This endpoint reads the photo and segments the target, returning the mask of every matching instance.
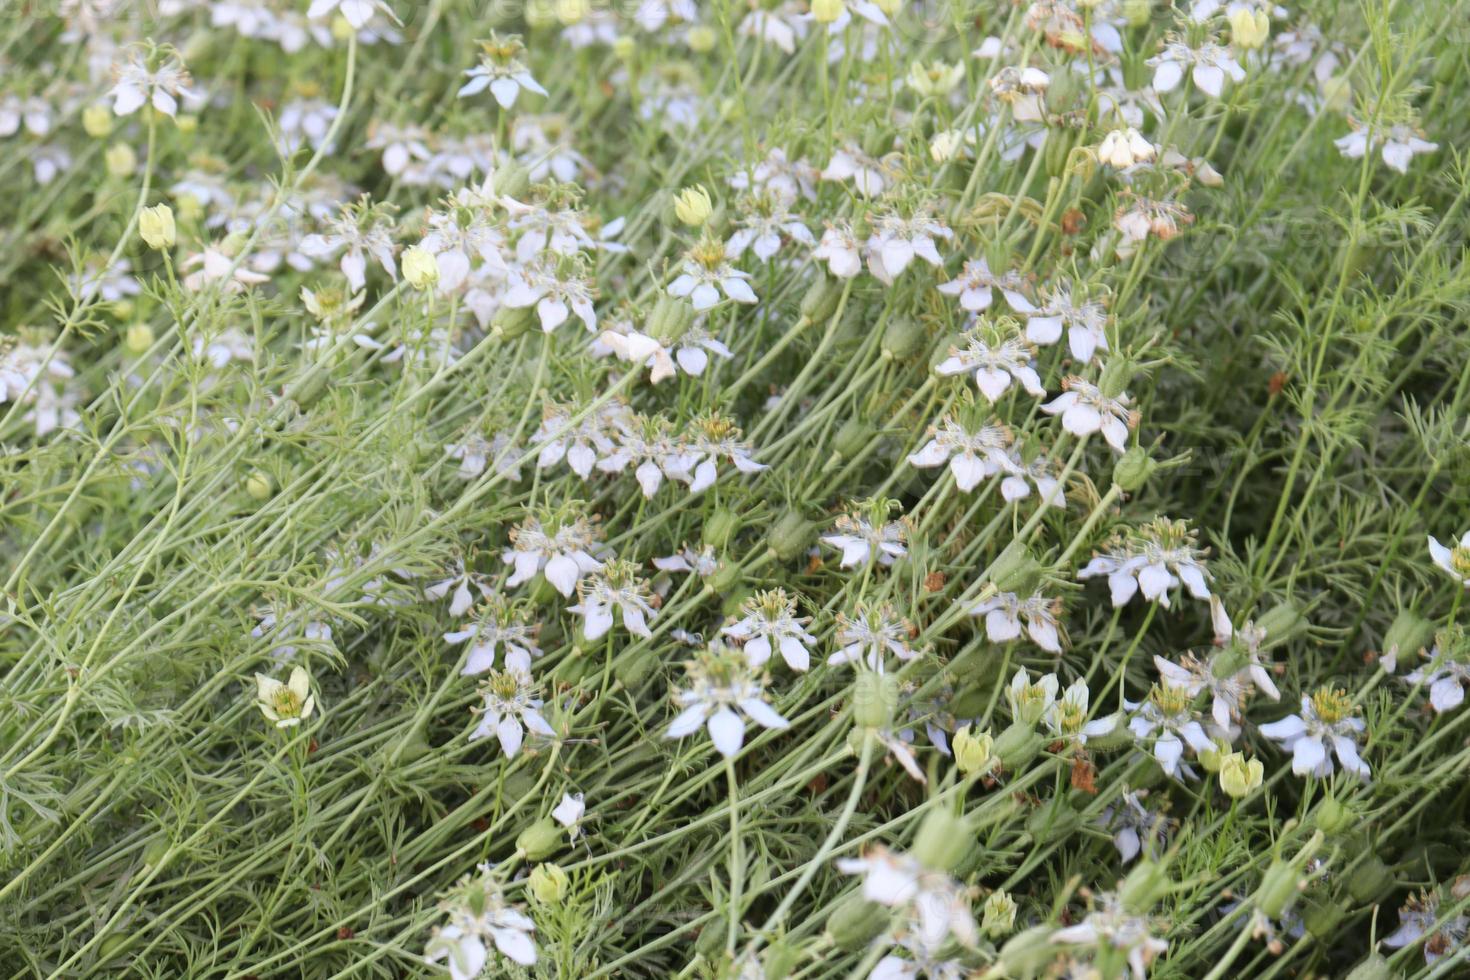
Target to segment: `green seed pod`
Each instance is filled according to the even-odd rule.
[[[1374,952],[1347,974],[1345,980],[1392,980],[1402,975],[1392,970],[1387,960],[1381,955]]]
[[[1256,620],[1256,625],[1265,631],[1267,640],[1272,643],[1283,642],[1301,635],[1308,627],[1308,622],[1294,604],[1288,601],[1271,608]]]
[[[1031,813],[1026,822],[1026,829],[1037,843],[1041,844],[1057,842],[1069,836],[1082,825],[1082,817],[1078,812],[1064,803],[1055,800],[1050,803],[1037,808]]]
[[[1033,591],[1041,575],[1042,567],[1032,556],[1026,546],[1017,542],[1011,542],[1001,553],[992,564],[989,577],[999,591],[1027,595]]]
[[[1059,127],[1052,127],[1047,130],[1042,151],[1045,171],[1049,177],[1060,178],[1065,175],[1068,157],[1076,144],[1075,134],[1070,129]],[[1053,77],[1053,83],[1069,74],[1065,72],[1058,72]]]
[[[856,674],[852,697],[853,716],[856,724],[865,728],[884,729],[891,725],[896,707],[898,694],[897,681],[894,676],[865,670]]]
[[[907,360],[918,354],[927,338],[927,332],[919,322],[909,317],[896,316],[890,318],[886,326],[881,343],[881,353],[885,359],[902,361]]]
[[[1168,894],[1171,883],[1167,868],[1161,863],[1145,858],[1136,863],[1122,883],[1119,894],[1124,906],[1135,914],[1144,915]]]
[[[1333,901],[1313,901],[1305,904],[1302,913],[1303,923],[1310,934],[1324,942],[1339,938],[1339,929],[1346,911]]]
[[[890,914],[884,907],[863,898],[859,892],[853,892],[839,902],[828,916],[825,931],[837,948],[846,952],[855,952],[864,948],[889,926]]]
[[[783,940],[778,939],[770,943],[762,956],[763,980],[785,980],[793,974],[802,957],[802,950]]]
[[[1127,450],[1115,465],[1113,473],[1113,481],[1125,492],[1135,492],[1145,484],[1156,468],[1158,464],[1149,457],[1147,450],[1140,446],[1134,446]]]
[[[728,594],[740,588],[744,580],[743,570],[741,566],[734,562],[728,562],[721,565],[707,581],[710,588],[715,592],[722,595]]]
[[[1152,15],[1152,0],[1124,0],[1122,11],[1129,27],[1135,29],[1140,29],[1148,26]]]
[[[1273,919],[1279,919],[1281,915],[1295,900],[1298,894],[1299,875],[1296,869],[1291,863],[1278,860],[1274,861],[1264,874],[1255,895],[1256,904],[1264,914]]]
[[[938,871],[953,872],[961,865],[971,847],[973,832],[965,820],[944,809],[936,808],[930,810],[923,819],[916,835],[911,853],[925,867]]]
[[[684,334],[693,321],[694,312],[692,306],[687,302],[664,293],[659,298],[647,322],[647,334],[667,346]]]
[[[1123,393],[1133,378],[1134,366],[1126,357],[1114,356],[1104,367],[1099,380],[1099,388],[1104,396],[1110,398],[1116,398]]]
[[[515,843],[516,849],[522,852],[528,861],[540,861],[559,850],[564,841],[563,831],[549,818],[542,818],[524,829],[516,838]]]
[[[658,665],[659,657],[649,648],[629,654],[625,652],[614,657],[612,668],[612,675],[625,689],[638,690]]]
[[[813,524],[805,519],[798,510],[788,509],[779,515],[770,527],[767,537],[767,543],[769,548],[780,561],[788,561],[802,554],[810,542],[814,529]]]
[[[697,954],[709,960],[713,960],[722,956],[727,933],[725,927],[717,922],[701,928],[695,943],[695,949]]]
[[[491,321],[491,334],[505,340],[514,339],[528,332],[537,319],[533,307],[515,308],[502,306],[495,314]]]
[[[1333,796],[1328,795],[1313,811],[1312,819],[1315,827],[1328,835],[1335,835],[1351,827],[1355,821],[1355,814]]]
[[[1370,904],[1381,900],[1397,883],[1391,868],[1376,856],[1371,854],[1353,869],[1347,880],[1347,889],[1355,901],[1362,905]]]
[[[721,551],[726,549],[734,536],[740,529],[741,521],[738,515],[731,509],[719,506],[705,521],[702,532],[703,542]]]
[[[838,430],[833,440],[834,449],[837,455],[844,459],[850,459],[859,455],[870,447],[875,435],[875,428],[861,419],[854,418],[846,421]]]
[[[1044,741],[1030,726],[1020,722],[1014,722],[996,737],[993,747],[993,752],[1007,771],[1020,772],[1034,760],[1044,746]]]
[[[160,866],[168,859],[171,843],[168,838],[160,836],[151,840],[145,848],[143,855],[144,864],[151,868]]]
[[[823,274],[810,285],[800,301],[799,310],[802,317],[809,323],[821,322],[829,319],[835,314],[841,298],[843,288],[839,281]]]
[[[130,943],[132,939],[131,935],[113,933],[104,937],[98,945],[97,959],[99,963],[104,963],[118,956]]]
[[[1433,624],[1413,611],[1406,610],[1400,612],[1393,621],[1385,635],[1383,656],[1398,662],[1406,662],[1424,654],[1434,635]]]
[[[497,163],[492,180],[494,193],[518,199],[522,197],[530,188],[530,172],[528,168],[518,163]]]
[[[1008,940],[1000,950],[999,959],[993,971],[997,976],[1020,977],[1036,977],[1056,960],[1057,947],[1051,940],[1053,928],[1043,925],[1026,929]]]

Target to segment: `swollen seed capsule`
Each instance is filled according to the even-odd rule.
[[[803,553],[812,538],[813,524],[808,521],[796,510],[788,509],[781,514],[771,526],[767,536],[767,543],[770,550],[780,561],[788,561]]]
[[[839,903],[827,917],[826,932],[838,949],[848,952],[861,950],[889,926],[890,914],[884,907],[863,898],[859,892],[853,892]]]
[[[862,727],[880,729],[888,728],[892,722],[897,703],[897,680],[893,676],[864,670],[856,676],[852,698],[854,721]]]
[[[1397,976],[1392,970],[1387,960],[1381,955],[1375,952],[1370,954],[1365,960],[1360,963],[1346,976],[1345,980],[1390,980]]]
[[[1381,900],[1396,884],[1396,880],[1390,867],[1377,857],[1370,855],[1352,871],[1347,880],[1348,891],[1359,904],[1366,905]]]
[[[1113,480],[1123,492],[1135,492],[1143,486],[1157,467],[1157,463],[1150,459],[1147,451],[1138,445],[1128,449],[1115,465],[1113,473]]]
[[[835,313],[841,297],[842,288],[838,281],[824,275],[817,279],[809,286],[800,303],[799,310],[802,317],[809,323],[827,320]]]
[[[909,317],[893,317],[888,322],[882,339],[881,352],[884,359],[897,360],[906,360],[916,355],[922,348],[927,335],[922,325]]]
[[[833,440],[834,449],[839,456],[845,459],[851,459],[861,454],[871,446],[875,435],[873,426],[861,419],[849,419],[840,427]]]
[[[1028,725],[1016,721],[1005,729],[995,740],[993,748],[995,756],[999,759],[1003,767],[1010,772],[1019,772],[1032,762],[1040,752],[1044,744],[1042,738]]]
[[[972,830],[963,819],[943,809],[932,809],[924,818],[916,835],[912,853],[924,867],[939,871],[952,872],[959,868],[971,846]]]
[[[741,523],[739,516],[728,508],[720,507],[705,521],[702,534],[704,543],[722,551],[727,548],[731,540],[740,529]]]
[[[1292,864],[1277,860],[1267,869],[1255,894],[1256,905],[1268,918],[1277,919],[1296,898],[1298,894],[1298,873]]]
[[[515,308],[502,306],[493,317],[491,323],[491,333],[502,339],[514,339],[526,333],[537,319],[533,307]]]
[[[649,336],[667,345],[680,338],[687,330],[692,323],[694,312],[692,306],[683,300],[669,295],[665,293],[658,299],[648,319],[647,325]]]
[[[515,845],[518,850],[523,852],[527,860],[539,861],[556,852],[563,842],[563,831],[549,818],[542,818],[524,829],[515,840]]]
[[[1124,907],[1137,914],[1144,915],[1168,894],[1171,883],[1166,867],[1158,862],[1145,858],[1135,865],[1123,882],[1119,892]]]

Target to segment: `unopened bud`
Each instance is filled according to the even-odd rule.
[[[438,282],[440,274],[435,256],[422,246],[412,246],[404,251],[401,264],[404,277],[411,287],[420,290],[430,289]]]
[[[1040,752],[1044,744],[1043,740],[1028,723],[1017,721],[1008,726],[993,742],[993,752],[1007,771],[1019,772],[1032,762]]]
[[[853,952],[864,948],[889,926],[890,914],[883,906],[863,898],[860,892],[855,891],[840,902],[829,915],[826,924],[826,932],[839,950]]]
[[[176,241],[176,225],[172,209],[166,204],[159,204],[152,207],[143,208],[139,214],[139,234],[150,248],[161,251],[172,247]]]
[[[908,317],[896,316],[890,318],[885,328],[881,344],[881,352],[884,359],[897,360],[907,360],[918,353],[922,347],[927,336],[926,332],[920,322]]]
[[[1017,912],[1016,902],[1005,892],[999,889],[989,895],[983,903],[981,929],[990,939],[996,939],[1007,934],[1013,929]]]
[[[845,8],[844,0],[812,0],[810,11],[813,20],[821,24],[832,24],[840,18]]]
[[[113,114],[106,106],[98,104],[88,106],[83,112],[82,117],[84,131],[91,137],[99,139],[110,135],[113,129]]]
[[[129,177],[135,172],[137,165],[137,157],[135,151],[126,143],[115,143],[105,153],[105,163],[108,173],[115,177]]]
[[[1264,771],[1262,763],[1257,759],[1246,759],[1242,753],[1234,752],[1223,757],[1220,764],[1218,779],[1222,790],[1233,799],[1240,799],[1247,796],[1262,784]]]
[[[1270,21],[1268,15],[1261,10],[1242,7],[1229,14],[1232,41],[1236,47],[1246,50],[1254,50],[1263,47],[1270,33]]]
[[[782,513],[770,527],[767,537],[767,545],[779,560],[788,561],[803,553],[806,549],[811,539],[814,527],[799,511],[788,509]]]
[[[1268,867],[1254,896],[1255,903],[1262,913],[1273,919],[1279,919],[1284,911],[1294,902],[1299,892],[1299,876],[1294,864],[1277,859]]]
[[[124,347],[131,354],[141,354],[150,348],[154,342],[155,336],[151,326],[145,323],[137,323],[129,326],[124,336]]]
[[[570,882],[566,871],[557,865],[550,863],[542,863],[533,868],[528,879],[528,889],[535,900],[544,905],[558,905],[565,898],[569,890]]]
[[[704,54],[713,50],[718,40],[718,36],[714,29],[706,25],[700,24],[689,27],[686,36],[686,42],[691,50],[698,54]]]
[[[514,339],[527,332],[537,320],[534,307],[514,308],[503,305],[495,314],[491,321],[491,333],[503,339]]]
[[[691,227],[700,227],[708,221],[713,211],[713,205],[708,192],[700,184],[683,189],[675,198],[674,205],[675,215],[680,222]]]
[[[952,748],[957,768],[964,775],[984,775],[995,765],[994,740],[990,732],[972,733],[970,726],[966,725],[958,729],[952,741]]]
[[[257,469],[251,472],[245,481],[245,488],[248,495],[254,500],[261,502],[269,498],[273,488],[273,482],[269,475]]]
[[[1400,612],[1392,622],[1385,636],[1382,656],[1385,668],[1390,671],[1396,670],[1399,662],[1416,658],[1424,654],[1434,635],[1433,623],[1412,611],[1406,610]]]

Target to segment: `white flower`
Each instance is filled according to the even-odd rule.
[[[615,454],[614,436],[621,437],[631,422],[631,414],[624,403],[614,400],[600,410],[574,424],[572,408],[551,404],[543,408],[543,420],[530,441],[542,446],[537,459],[537,469],[545,469],[565,460],[572,471],[584,480],[589,477],[600,456],[605,460]]]
[[[1010,106],[1013,119],[1018,122],[1038,123],[1046,120],[1045,96],[1050,84],[1050,77],[1046,72],[1034,67],[1022,68],[1007,66],[990,79],[988,83],[994,95]]]
[[[526,730],[537,735],[554,738],[556,733],[540,712],[543,702],[535,696],[535,688],[527,672],[512,668],[502,671],[493,671],[480,687],[483,703],[480,722],[469,736],[470,742],[491,736],[497,739],[504,754],[508,759],[517,755],[522,745]]]
[[[824,180],[851,181],[854,189],[859,195],[869,198],[880,196],[898,175],[897,162],[891,157],[875,158],[864,153],[855,146],[850,144],[835,151],[826,168],[822,170],[820,175]]]
[[[1156,147],[1139,133],[1137,129],[1128,128],[1113,130],[1106,134],[1098,147],[1097,154],[1100,161],[1119,170],[1125,170],[1137,164],[1152,161],[1156,155]]]
[[[667,345],[648,335],[629,329],[625,331],[605,330],[598,339],[599,343],[625,360],[650,366],[650,381],[655,384],[682,371],[691,376],[701,376],[708,365],[710,353],[728,361],[734,356],[732,351],[722,342],[700,327],[691,327],[675,341]]]
[[[1013,379],[1032,396],[1043,397],[1046,393],[1035,370],[1030,363],[1035,351],[1020,335],[1013,322],[1006,318],[966,335],[966,347],[951,347],[947,358],[935,366],[936,373],[943,376],[973,374],[978,388],[990,403],[997,401],[1010,386]]]
[[[568,794],[564,793],[562,800],[553,810],[551,815],[555,821],[569,830],[571,836],[575,838],[580,830],[580,823],[585,812],[584,793]]]
[[[1043,722],[1054,739],[1084,747],[1089,739],[1108,735],[1117,727],[1118,715],[1114,714],[1088,721],[1090,693],[1086,682],[1079,678],[1066,688],[1061,698],[1049,705],[1042,717]]]
[[[1359,756],[1356,737],[1366,729],[1365,721],[1353,714],[1353,705],[1344,692],[1324,687],[1311,696],[1302,695],[1300,713],[1260,726],[1261,735],[1281,743],[1283,749],[1291,751],[1293,756],[1292,770],[1296,775],[1329,776],[1334,770],[1332,752],[1345,770],[1361,779],[1368,779],[1370,768]]]
[[[1016,593],[1003,592],[984,600],[972,608],[970,614],[974,616],[984,616],[987,636],[993,642],[1007,642],[1020,637],[1022,628],[1021,619],[1025,619],[1027,633],[1038,646],[1051,653],[1061,653],[1060,630],[1057,615],[1061,604],[1038,593],[1022,600]]]
[[[596,546],[591,523],[581,516],[559,524],[549,533],[539,519],[528,518],[510,532],[511,548],[502,551],[502,561],[514,567],[514,573],[505,584],[511,588],[527,581],[543,570],[546,578],[564,597],[570,597],[581,577],[600,570],[603,566],[591,553]]]
[[[1177,822],[1160,814],[1150,812],[1141,802],[1148,793],[1147,789],[1123,792],[1120,806],[1105,808],[1098,821],[1100,826],[1112,832],[1113,841],[1123,863],[1129,863],[1142,852],[1152,857],[1166,849],[1168,836]]]
[[[972,431],[959,423],[951,415],[944,415],[938,424],[929,428],[930,438],[920,450],[906,458],[914,467],[927,468],[948,464],[958,489],[967,493],[973,490],[981,480],[1003,471],[1010,473],[1016,472],[1007,451],[1013,439],[1010,429],[998,422],[984,424]]]
[[[543,654],[535,641],[540,625],[527,623],[522,613],[497,594],[485,590],[486,605],[478,619],[463,629],[446,633],[442,637],[450,646],[471,641],[461,673],[464,677],[477,675],[493,669],[498,649],[503,646],[505,651],[503,661],[505,669],[529,674],[532,661]]]
[[[458,90],[457,96],[462,98],[478,94],[488,88],[499,105],[504,109],[512,109],[522,89],[543,96],[549,94],[532,76],[519,57],[522,47],[517,40],[503,41],[492,39],[480,42],[483,51],[479,65],[463,72],[470,80]]]
[[[915,257],[921,258],[932,266],[939,267],[943,261],[936,248],[935,239],[948,239],[954,237],[951,229],[921,212],[907,219],[891,211],[876,218],[872,233],[866,242],[867,262],[870,272],[883,283],[889,285],[903,272]]]
[[[1470,685],[1470,665],[1456,661],[1448,660],[1432,664],[1429,668],[1418,668],[1405,675],[1404,680],[1411,685],[1427,685],[1429,689],[1429,699],[1432,709],[1437,713],[1443,713],[1459,707],[1464,701],[1466,685]]]
[[[1443,545],[1433,536],[1428,537],[1428,545],[1431,558],[1434,564],[1443,570],[1464,587],[1470,588],[1470,530],[1460,538],[1458,543],[1450,547]]]
[[[739,219],[739,226],[731,235],[726,244],[726,254],[732,259],[740,257],[749,247],[760,260],[769,260],[779,252],[784,237],[802,245],[814,246],[815,239],[805,223],[790,214],[785,205],[779,201],[772,207],[767,207]]]
[[[1192,770],[1180,764],[1186,744],[1195,753],[1212,750],[1214,743],[1198,720],[1192,706],[1194,698],[1189,691],[1161,682],[1153,685],[1146,700],[1140,703],[1124,700],[1125,708],[1134,713],[1129,722],[1129,730],[1139,739],[1154,739],[1152,752],[1164,772],[1171,777],[1193,776]]]
[[[1050,711],[1054,703],[1059,685],[1057,675],[1053,673],[1042,675],[1035,684],[1030,683],[1029,675],[1024,667],[1017,669],[1005,691],[1006,698],[1014,718],[1029,725],[1035,725]]]
[[[1159,93],[1169,92],[1176,88],[1182,79],[1186,68],[1190,69],[1192,80],[1199,89],[1215,99],[1220,97],[1227,77],[1238,84],[1245,79],[1246,73],[1228,49],[1207,41],[1196,48],[1177,42],[1166,43],[1160,54],[1148,60],[1146,64],[1155,68],[1153,87]]]
[[[1096,907],[1077,925],[1059,929],[1050,936],[1051,943],[1110,948],[1124,954],[1134,980],[1145,980],[1148,966],[1156,957],[1168,950],[1168,942],[1152,937],[1152,924],[1148,919],[1130,912],[1116,894],[1109,892],[1099,896]]]
[[[287,728],[297,726],[310,717],[315,707],[315,699],[312,693],[310,675],[303,667],[297,666],[292,669],[286,684],[259,673],[255,674],[257,704],[264,716],[278,728]]]
[[[1062,428],[1069,433],[1079,436],[1100,432],[1111,447],[1118,452],[1126,452],[1129,432],[1138,425],[1139,414],[1131,408],[1131,399],[1126,392],[1121,392],[1115,397],[1108,396],[1096,385],[1077,376],[1069,376],[1062,381],[1063,393],[1040,409],[1048,414],[1061,414]]]
[[[446,445],[445,450],[447,457],[460,462],[455,474],[461,480],[473,480],[482,475],[492,460],[496,461],[496,472],[513,481],[519,481],[521,477],[517,461],[523,454],[518,447],[512,446],[509,435],[502,433],[487,441],[476,433],[469,433],[459,442]]]
[[[844,514],[837,517],[835,523],[836,533],[822,536],[822,542],[842,550],[841,567],[845,568],[864,563],[875,556],[881,565],[887,566],[906,553],[907,525],[900,520],[875,524],[858,514]]]
[[[1027,321],[1026,337],[1031,343],[1046,346],[1059,341],[1064,325],[1067,331],[1070,352],[1077,361],[1084,364],[1091,361],[1096,351],[1110,350],[1106,336],[1107,312],[1102,304],[1094,302],[1074,302],[1070,284],[1063,283],[1044,290],[1041,305],[1033,309]]]
[[[568,612],[584,617],[583,633],[588,641],[598,639],[610,630],[614,622],[614,610],[620,611],[624,627],[632,634],[646,638],[652,635],[646,620],[656,617],[656,612],[649,603],[646,582],[637,576],[637,565],[621,560],[611,560],[589,578],[578,583],[579,603],[569,608]]]
[[[645,419],[640,417],[638,425],[619,432],[617,446],[608,456],[597,463],[597,468],[603,472],[621,472],[633,463],[637,463],[633,473],[646,499],[652,499],[666,478],[687,483],[693,479],[689,471],[694,461],[684,443],[673,436],[671,423],[661,415]]]
[[[780,730],[789,727],[789,723],[764,700],[763,688],[744,658],[716,644],[697,660],[688,664],[689,686],[675,693],[675,700],[682,708],[666,732],[666,738],[682,738],[691,734],[702,726],[706,727],[718,751],[728,759],[737,754],[744,743],[745,717],[768,729]]]
[[[690,573],[702,578],[707,578],[719,570],[720,564],[713,545],[704,545],[699,552],[687,546],[674,555],[652,558],[652,564],[661,571]]]
[[[736,170],[729,178],[729,185],[736,190],[749,191],[767,195],[789,207],[800,198],[814,200],[816,196],[816,182],[820,174],[804,157],[792,162],[783,149],[776,147],[770,150],[764,159],[753,168]]]
[[[183,287],[192,292],[197,292],[217,283],[222,283],[223,292],[238,293],[251,286],[270,281],[269,277],[252,271],[216,246],[209,246],[202,252],[187,257],[180,265],[180,270],[194,270],[183,278]]]
[[[1396,950],[1423,940],[1423,955],[1426,963],[1431,966],[1446,957],[1459,953],[1470,934],[1470,919],[1464,913],[1442,919],[1440,911],[1441,898],[1438,892],[1421,892],[1416,896],[1411,894],[1403,907],[1398,910],[1399,928],[1382,940],[1384,945]],[[1453,895],[1458,898],[1458,892],[1451,891]]]
[[[1140,590],[1149,601],[1157,601],[1167,608],[1170,604],[1168,592],[1182,583],[1195,598],[1209,600],[1208,574],[1200,560],[1204,553],[1194,546],[1195,536],[1183,522],[1160,518],[1143,527],[1131,540],[1123,541],[1112,551],[1094,556],[1077,574],[1079,581],[1102,575],[1107,575],[1113,605],[1123,606]]]
[[[489,958],[488,943],[514,962],[528,967],[537,962],[537,952],[531,937],[534,923],[521,912],[506,905],[497,884],[491,878],[488,866],[483,866],[477,879],[465,878],[456,884],[454,892],[441,906],[448,916],[448,924],[435,929],[425,951],[425,960],[431,964],[444,960],[453,980],[471,980],[482,975]]]
[[[797,598],[786,593],[784,589],[776,589],[758,592],[743,603],[740,610],[744,618],[722,628],[721,633],[740,642],[742,651],[752,668],[762,667],[769,659],[774,649],[778,649],[788,666],[795,671],[806,671],[811,659],[807,645],[818,641],[803,628],[811,617],[796,617]]]
[[[340,268],[354,292],[364,288],[368,254],[372,255],[391,278],[396,280],[397,273],[390,227],[379,211],[365,200],[359,204],[348,206],[340,217],[330,222],[327,233],[307,235],[301,242],[300,249],[303,254],[313,258],[327,258],[341,251],[345,252],[340,261]]]
[[[493,596],[491,589],[478,574],[467,571],[462,561],[457,561],[450,577],[424,588],[425,597],[432,600],[442,599],[447,595],[452,596],[449,611],[451,616],[460,617],[471,608],[474,602],[474,597],[471,586],[480,592],[483,599],[488,600]]]
[[[828,225],[818,245],[813,251],[813,258],[827,262],[831,275],[840,279],[851,279],[862,270],[862,243],[857,240],[850,225],[845,222]]]
[[[320,19],[335,11],[339,11],[345,20],[356,30],[361,30],[367,26],[377,12],[381,12],[390,19],[396,22],[396,18],[388,7],[380,0],[313,0],[307,12],[307,18]]]
[[[1381,155],[1385,164],[1399,173],[1406,173],[1413,156],[1420,154],[1433,153],[1440,144],[1422,139],[1420,134],[1410,126],[1399,124],[1384,128],[1371,124],[1360,124],[1354,121],[1354,130],[1333,142],[1345,158],[1360,159],[1368,152],[1381,144]]]
[[[999,289],[1012,310],[1021,313],[1032,313],[1036,308],[1025,295],[1025,281],[1018,272],[1011,270],[999,275],[992,273],[985,258],[966,261],[960,274],[954,279],[936,287],[940,293],[951,296],[958,296],[961,308],[970,312],[983,312],[989,308],[993,299],[993,290]]]
[[[862,858],[843,858],[836,861],[837,868],[844,873],[862,875],[862,894],[865,899],[900,911],[912,921],[914,937],[924,949],[937,952],[951,935],[961,946],[972,947],[979,941],[978,929],[970,912],[966,889],[947,874],[926,868],[913,856],[895,853],[882,846],[871,848]]]
[[[550,333],[575,313],[589,332],[597,329],[597,317],[592,298],[592,282],[584,276],[573,274],[562,275],[548,262],[513,271],[508,280],[509,287],[503,299],[504,306],[517,309],[535,306],[543,332]]]
[[[796,8],[789,3],[775,10],[753,9],[741,21],[736,30],[740,36],[753,38],[772,44],[788,55],[794,54],[797,41],[806,37],[807,25]]]
[[[155,110],[174,118],[179,107],[177,99],[202,100],[203,96],[189,88],[191,78],[179,57],[166,49],[162,49],[151,57],[143,51],[135,50],[131,54],[128,62],[114,68],[116,83],[108,94],[113,97],[113,112],[119,116],[130,115],[145,104],[151,104]],[[155,67],[149,68],[150,61],[156,61]]]
[[[875,605],[859,600],[851,617],[840,612],[837,617],[836,640],[842,647],[828,657],[828,664],[864,664],[869,669],[883,674],[886,669],[886,659],[889,654],[904,662],[911,661],[921,654],[910,645],[910,637],[917,632],[911,623],[901,618],[890,604]]]
[[[717,460],[727,457],[739,472],[748,474],[765,471],[769,467],[751,459],[753,449],[741,440],[741,430],[728,419],[716,413],[694,419],[691,424],[693,432],[685,451],[684,469],[692,471],[689,486],[690,493],[699,493],[715,483],[718,476]]]
[[[696,312],[703,312],[714,307],[720,300],[721,291],[729,299],[739,303],[754,304],[758,299],[747,281],[750,274],[733,268],[725,259],[724,245],[712,243],[714,251],[707,245],[697,246],[683,265],[683,272],[668,285],[667,292],[677,298],[689,298]]]

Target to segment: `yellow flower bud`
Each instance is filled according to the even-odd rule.
[[[346,42],[356,33],[350,22],[347,21],[345,17],[338,15],[332,19],[330,27],[331,33],[334,39],[339,42]]]
[[[1261,785],[1263,780],[1263,765],[1258,759],[1246,760],[1242,753],[1234,752],[1222,757],[1218,778],[1222,789],[1226,794],[1236,799],[1245,797]]]
[[[845,10],[844,0],[812,0],[811,9],[811,15],[817,23],[828,24],[835,22]]]
[[[133,149],[125,143],[115,143],[105,153],[105,162],[108,173],[115,177],[129,177],[136,171],[137,163],[137,156]]]
[[[1261,48],[1269,37],[1270,23],[1268,15],[1262,10],[1240,8],[1229,14],[1232,41],[1238,47],[1244,50],[1252,50]]]
[[[83,128],[88,135],[94,138],[104,138],[112,132],[113,126],[113,113],[104,105],[93,105],[87,106],[82,115]]]
[[[1006,892],[998,890],[988,895],[983,904],[982,921],[982,929],[989,938],[996,939],[1007,934],[1013,929],[1018,907]]]
[[[259,470],[255,470],[247,477],[245,488],[248,495],[257,502],[263,502],[272,494],[273,484],[269,475]]]
[[[956,764],[962,774],[967,775],[987,773],[996,764],[993,753],[994,739],[988,731],[977,734],[972,733],[970,727],[966,725],[961,727],[956,733],[952,742],[952,747]]]
[[[155,339],[154,332],[147,323],[138,323],[128,327],[124,339],[124,346],[127,351],[134,354],[141,354],[151,347]]]
[[[1211,747],[1197,753],[1197,757],[1203,767],[1209,772],[1215,773],[1220,771],[1223,762],[1231,752],[1230,744],[1219,738],[1213,738]]]
[[[903,0],[874,0],[874,5],[878,7],[884,14],[890,17],[896,16],[903,7]]]
[[[1350,80],[1345,76],[1332,76],[1320,84],[1321,93],[1324,100],[1324,108],[1331,112],[1344,113],[1352,106],[1352,88]]]
[[[405,250],[402,256],[402,268],[405,279],[413,288],[423,290],[431,288],[439,281],[439,272],[435,258],[432,253],[420,246],[414,246]]]
[[[703,54],[713,50],[717,42],[717,35],[713,28],[706,25],[696,25],[689,28],[687,35],[687,42],[690,49],[696,53]]]
[[[620,60],[630,60],[633,56],[637,49],[637,45],[632,37],[625,35],[620,35],[611,46],[614,56]],[[691,47],[693,42],[691,36]]]
[[[152,207],[145,208],[140,212],[138,228],[140,235],[150,248],[161,251],[171,248],[176,243],[176,225],[172,209],[166,204],[159,204]]]
[[[197,116],[190,114],[180,114],[175,117],[175,124],[177,129],[182,133],[192,133],[198,129],[198,120]]]
[[[553,863],[542,863],[533,868],[528,879],[528,888],[534,899],[542,904],[553,905],[560,903],[566,896],[570,886],[569,878],[565,870]]]
[[[707,191],[701,185],[694,185],[681,191],[675,198],[675,214],[679,221],[691,227],[700,227],[708,220],[713,210],[712,201]]]
[[[588,0],[555,0],[555,15],[562,24],[568,26],[574,25],[584,20],[590,11]]]

